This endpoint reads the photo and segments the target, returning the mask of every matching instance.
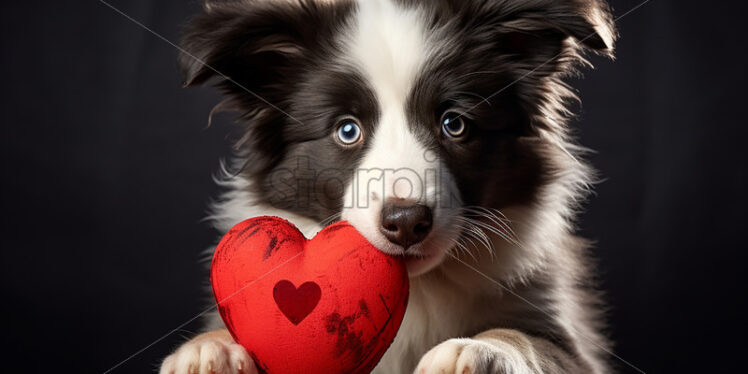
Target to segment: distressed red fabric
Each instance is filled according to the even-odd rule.
[[[227,327],[237,342],[246,348],[260,370],[270,374],[321,373],[368,373],[374,368],[392,342],[402,321],[407,304],[409,284],[406,269],[401,259],[389,256],[378,250],[346,222],[339,222],[324,229],[311,240],[307,240],[297,228],[283,219],[272,217],[259,217],[244,221],[231,229],[222,239],[215,252],[211,268],[211,281],[219,311]]]

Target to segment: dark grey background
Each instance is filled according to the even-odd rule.
[[[215,127],[204,129],[209,110],[218,99],[212,89],[180,90],[173,47],[97,1],[3,1],[1,5],[0,99],[2,128],[2,283],[2,372],[103,372],[194,316],[204,306],[197,290],[206,277],[197,263],[200,252],[217,238],[202,220],[208,199],[218,192],[210,177],[225,154],[231,116],[218,116]],[[648,373],[721,372],[744,360],[746,300],[745,194],[746,190],[745,125],[746,3],[741,1],[652,1],[619,21],[621,36],[616,63],[593,57],[597,70],[587,70],[585,79],[576,83],[584,102],[577,125],[582,143],[598,151],[590,159],[608,180],[598,187],[581,221],[581,232],[596,241],[601,283],[610,302],[611,334],[617,343],[616,354]],[[179,25],[199,7],[199,2],[112,0],[112,4],[172,41],[178,40]],[[147,373],[155,368],[159,359],[199,326],[193,323],[129,360],[114,373]],[[614,11],[620,16],[640,1],[614,0]],[[633,369],[621,363],[621,372],[634,373]]]

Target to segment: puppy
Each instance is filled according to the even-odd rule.
[[[411,295],[402,328],[374,372],[378,373],[609,373],[606,352],[609,344],[602,333],[601,304],[592,286],[586,241],[574,235],[574,215],[594,178],[591,169],[578,158],[582,150],[569,138],[567,103],[576,97],[563,80],[582,63],[585,50],[611,57],[616,34],[608,5],[601,0],[244,0],[211,2],[187,26],[179,62],[188,87],[213,81],[227,97],[215,110],[236,110],[240,115],[234,156],[219,181],[226,191],[213,207],[212,219],[220,233],[246,218],[262,215],[284,216],[310,237],[331,221],[347,220],[381,251],[405,258],[411,280]],[[206,332],[187,342],[162,363],[162,374],[258,372],[249,354],[233,341],[216,314],[209,316]]]

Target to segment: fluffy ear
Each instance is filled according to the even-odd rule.
[[[536,55],[540,58],[551,58],[564,52],[567,47],[564,43],[571,38],[573,50],[590,50],[596,53],[612,57],[617,34],[609,7],[604,0],[528,0],[517,1],[503,9],[503,17],[498,27],[504,41],[520,55]]]
[[[183,51],[177,59],[185,87],[203,84],[212,78],[229,93],[245,93],[250,90],[269,100],[273,99],[273,86],[279,87],[286,82],[292,82],[309,58],[309,51],[314,49],[316,43],[323,43],[331,39],[327,36],[339,12],[339,7],[332,4],[301,0],[295,1],[263,1],[246,0],[207,2],[202,13],[193,18],[187,25],[181,44]]]
[[[551,24],[583,46],[596,52],[612,57],[617,37],[617,33],[610,8],[604,0],[577,0],[569,2],[565,7],[563,3],[549,9],[549,19]]]
[[[460,3],[460,26],[464,27],[470,37],[467,44],[480,46],[465,50],[466,54],[474,53],[478,57],[488,55],[493,56],[492,65],[500,69],[503,88],[499,91],[506,95],[512,95],[520,107],[517,112],[527,116],[527,126],[523,126],[521,134],[535,135],[542,129],[561,134],[566,132],[566,119],[571,114],[565,105],[576,98],[575,93],[562,80],[574,71],[577,64],[584,61],[583,52],[589,51],[612,57],[616,35],[614,23],[608,5],[602,0],[468,0]]]

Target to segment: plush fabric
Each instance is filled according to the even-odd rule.
[[[311,240],[307,240],[297,228],[283,219],[272,217],[259,217],[244,221],[230,230],[217,247],[211,267],[211,282],[220,314],[235,340],[247,349],[259,369],[271,374],[302,373],[368,373],[374,368],[394,338],[402,321],[408,298],[408,277],[403,261],[380,252],[346,222],[337,223],[324,229]]]

